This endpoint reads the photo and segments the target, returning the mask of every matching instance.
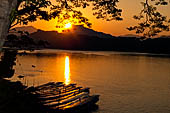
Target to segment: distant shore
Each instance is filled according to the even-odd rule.
[[[51,49],[58,49],[71,50],[92,51],[109,51],[130,52],[150,53],[161,54],[170,54],[170,36],[162,36],[158,38],[154,38],[136,37],[138,36],[132,37],[131,35],[127,36],[114,36],[100,32],[95,31],[91,29],[85,28],[82,26],[74,26],[77,28],[71,32],[65,33],[59,33],[55,31],[49,31],[35,30],[29,35],[23,35],[19,36],[19,37],[14,34],[9,34],[7,38],[8,40],[5,44],[6,47],[13,48],[20,50],[20,49],[25,50],[45,49],[43,48]]]

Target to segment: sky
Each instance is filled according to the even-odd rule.
[[[137,24],[137,21],[132,18],[133,16],[134,15],[139,13],[142,8],[141,4],[139,3],[144,0],[120,0],[119,4],[118,5],[119,8],[123,9],[122,15],[123,19],[123,21],[108,21],[110,22],[103,20],[94,18],[96,17],[94,15],[93,17],[93,12],[90,7],[88,7],[84,9],[80,9],[84,15],[84,16],[88,18],[92,24],[92,28],[90,29],[94,29],[96,31],[102,32],[110,34],[114,36],[124,35],[131,34],[135,34],[134,31],[128,31],[126,28],[132,25],[132,26]],[[52,30],[56,30],[56,20],[46,21],[39,20],[33,23],[30,23],[27,25],[32,26],[33,26],[38,29],[46,30],[47,31]],[[170,9],[170,5],[168,6],[159,7],[160,12],[162,12],[162,14],[167,15],[170,19],[170,12],[169,14]],[[170,35],[170,32],[163,32],[163,33],[159,35]]]

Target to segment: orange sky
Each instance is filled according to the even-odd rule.
[[[144,1],[142,0],[120,0],[119,7],[123,9],[123,11],[122,16],[124,20],[122,21],[112,21],[108,22],[100,19],[97,19],[93,16],[92,11],[90,7],[85,9],[80,9],[83,13],[85,17],[86,17],[91,20],[92,25],[92,29],[96,30],[97,31],[103,32],[118,36],[118,35],[133,34],[135,33],[131,31],[131,32],[125,28],[131,25],[135,25],[137,22],[132,18],[134,14],[138,14],[142,8],[140,4],[141,1]],[[29,23],[29,25],[31,25],[39,29],[46,30],[56,30],[56,21],[54,20],[52,20],[48,22],[46,21],[37,21],[33,23]],[[170,12],[169,14],[170,9],[170,5],[168,6],[164,6],[159,8],[161,12],[169,17],[170,17]],[[160,35],[162,35],[167,34],[165,35],[170,35],[170,32],[165,32]]]

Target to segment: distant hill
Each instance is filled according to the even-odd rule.
[[[62,34],[73,35],[85,35],[92,36],[96,36],[100,38],[113,38],[113,37],[112,35],[101,32],[98,32],[92,29],[86,28],[84,26],[80,25],[74,25],[73,24],[72,29],[66,31]],[[21,27],[15,27],[14,30],[9,31],[12,33],[19,31],[26,31],[30,33],[30,34],[39,31],[37,30],[42,31],[44,30],[37,29],[32,26],[23,26]],[[50,31],[45,31],[48,32]]]
[[[18,31],[26,31],[30,33],[37,32],[37,29],[35,27],[31,26],[25,26],[21,27],[16,27],[15,29]]]
[[[100,32],[95,31],[91,29],[83,27],[84,26],[73,26],[73,28],[63,33],[59,33],[56,31],[46,31],[34,29],[34,28],[30,26],[31,27],[27,27],[15,28],[18,29],[22,30],[26,30],[31,33],[30,36],[35,42],[35,44],[39,45],[43,45],[45,43],[49,45],[44,46],[48,48],[59,49],[81,50],[102,50],[113,51],[142,52],[155,53],[159,53],[170,54],[170,37],[168,36],[162,36],[158,38],[148,38],[143,40],[143,39],[133,35],[128,35],[115,37],[111,35]]]
[[[129,37],[140,38],[142,36],[131,34],[127,34],[125,35],[121,35],[118,37]]]
[[[80,25],[73,25],[72,28],[73,29],[71,29],[67,32],[64,34],[72,34],[81,35],[96,36],[100,38],[113,38],[113,36],[112,35],[101,32],[94,31],[93,29],[85,28],[84,26]]]
[[[93,36],[73,33],[59,33],[55,31],[44,31],[38,30],[37,32],[30,34],[30,37],[34,39],[35,41],[44,40],[42,41],[47,41],[49,44],[49,48],[53,48],[68,49],[80,49],[87,48],[87,45],[89,50],[90,48],[91,47],[89,43],[91,43],[94,45],[96,44],[93,44],[94,43],[98,40],[105,39],[109,39],[107,38],[100,38],[96,36]]]
[[[32,37],[37,42],[41,40],[46,41],[48,41],[49,45],[46,47],[50,48],[59,49],[78,50],[100,50],[104,51],[105,50],[110,51],[114,51],[133,52],[140,52],[157,53],[170,54],[170,38],[165,37],[155,38],[150,38],[143,40],[139,39],[141,38],[133,37],[118,37],[102,38],[98,37],[98,36],[86,34],[86,32],[84,32],[84,34],[79,32],[79,33],[72,32],[66,33],[59,33],[55,31],[46,31],[38,30],[38,31],[31,34],[30,37]],[[89,32],[94,32],[90,30],[89,30]]]
[[[35,27],[31,26],[23,26],[21,27],[16,27],[10,30],[9,34],[13,34],[18,35],[18,31],[22,31],[27,32],[31,34],[32,33],[37,32],[37,29]]]
[[[78,49],[86,48],[88,43],[89,46],[89,43],[87,42],[93,43],[91,42],[95,43],[95,41],[102,39],[110,39],[115,38],[114,36],[100,32],[95,31],[91,29],[83,27],[84,26],[72,26],[72,29],[68,30],[63,33],[59,33],[56,31],[48,31],[38,30],[38,31],[31,34],[30,33],[30,37],[37,41],[41,40],[48,41],[49,43],[49,48],[53,48],[70,49],[75,49],[80,48]],[[87,47],[89,48],[92,46]]]

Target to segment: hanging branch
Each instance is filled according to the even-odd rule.
[[[168,1],[166,0],[150,0],[155,3],[153,4],[155,5],[151,5],[149,2],[149,0],[145,0],[145,2],[141,2],[141,3],[143,7],[143,8],[139,14],[140,15],[135,15],[133,18],[136,20],[141,21],[137,24],[139,25],[128,27],[127,29],[130,31],[134,30],[138,34],[143,34],[145,38],[146,37],[152,37],[160,33],[161,32],[165,31],[169,31],[170,29],[170,20],[167,19],[167,16],[162,15],[159,11],[158,11],[156,6],[161,5],[168,5]]]
[[[60,15],[64,13],[63,12],[75,15],[71,17],[76,17],[76,19],[79,19],[79,22],[82,23],[84,22],[84,25],[90,26],[90,22],[88,22],[89,20],[83,16],[81,12],[76,9],[76,8],[80,7],[85,8],[91,4],[93,8],[94,13],[93,13],[96,18],[99,19],[103,19],[108,21],[115,20],[122,20],[121,16],[122,10],[116,7],[119,1],[120,0],[55,0],[55,5],[49,0],[18,0],[18,4],[11,16],[11,26],[9,27],[13,27],[18,24],[27,25],[29,21],[30,22],[33,22],[37,20],[38,19],[45,20],[49,21],[50,19],[59,17],[60,19]],[[49,9],[50,8],[52,10],[48,11],[47,8]]]

